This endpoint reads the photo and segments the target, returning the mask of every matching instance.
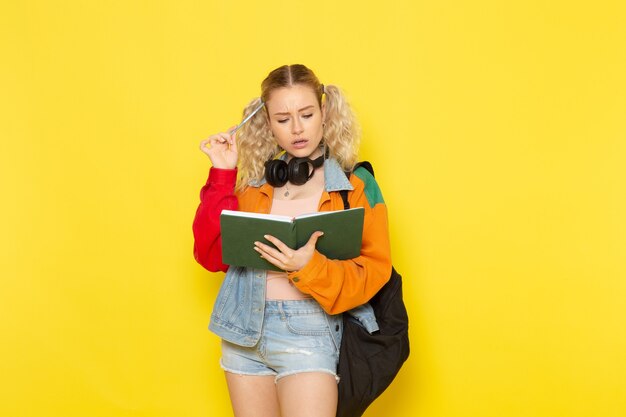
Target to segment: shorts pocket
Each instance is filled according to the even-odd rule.
[[[318,312],[314,312],[299,314],[288,314],[286,320],[287,327],[290,332],[297,335],[301,335],[320,336],[330,334],[330,332],[324,312],[320,311]]]

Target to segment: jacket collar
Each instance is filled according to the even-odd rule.
[[[324,169],[325,191],[329,192],[333,191],[348,190],[353,190],[353,187],[345,173],[338,162],[333,158],[329,158],[325,160],[324,165],[323,164]],[[264,177],[259,180],[251,181],[249,185],[253,187],[261,187],[262,190],[272,186],[270,186],[266,182]],[[282,155],[281,159],[285,159],[287,155]]]

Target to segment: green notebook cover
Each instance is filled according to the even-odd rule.
[[[226,210],[221,211],[220,222],[222,241],[222,262],[229,265],[279,271],[281,270],[264,259],[253,249],[255,240],[274,246],[262,236],[268,234],[274,236],[292,248],[298,248],[306,244],[312,233],[319,230],[324,232],[323,236],[318,239],[316,246],[317,250],[329,258],[342,260],[356,257],[360,255],[364,213],[362,206],[353,209],[325,212],[318,212],[294,217]]]

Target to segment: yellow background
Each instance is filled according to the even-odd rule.
[[[205,328],[222,275],[208,273],[193,261],[191,223],[210,162],[198,149],[199,140],[236,123],[246,102],[259,94],[259,83],[271,69],[286,63],[304,63],[316,71],[323,83],[343,86],[360,118],[364,133],[361,158],[372,161],[389,208],[394,262],[405,278],[405,292],[411,319],[412,356],[390,389],[369,410],[366,416],[485,417],[621,417],[626,415],[626,11],[623,1],[395,1],[365,3],[361,1],[82,1],[4,1],[0,7],[0,181],[2,200],[0,220],[0,416],[110,416],[191,417],[232,415],[219,363],[219,340]]]

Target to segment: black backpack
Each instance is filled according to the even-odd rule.
[[[391,383],[408,357],[410,351],[408,333],[408,317],[402,296],[402,278],[393,267],[390,279],[369,302],[373,308],[380,330],[372,334],[368,333],[357,320],[348,313],[344,313],[343,318],[344,326],[338,368],[339,377],[337,417],[360,417],[368,407]],[[365,161],[358,164],[355,168],[362,167],[374,175],[373,169],[370,163]],[[346,189],[341,192],[345,210],[350,208]],[[345,173],[349,177],[351,173]]]

